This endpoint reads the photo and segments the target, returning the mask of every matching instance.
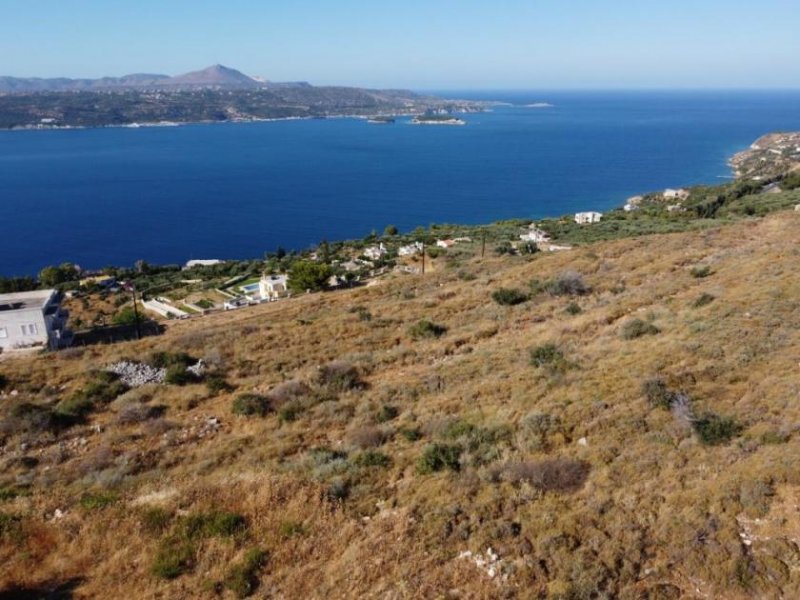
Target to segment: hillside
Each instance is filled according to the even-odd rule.
[[[430,110],[478,111],[484,107],[481,103],[449,100],[417,94],[407,90],[383,90],[338,86],[313,86],[304,82],[269,82],[250,77],[234,69],[219,64],[204,69],[176,76],[138,74],[97,79],[52,79],[0,77],[0,129],[121,126],[137,124],[243,121],[269,119],[388,114],[420,114]]]
[[[799,212],[785,211],[703,230],[596,242],[570,252],[491,256],[443,255],[426,276],[393,274],[368,287],[322,294],[172,324],[161,337],[2,361],[2,480],[0,490],[0,597],[58,590],[62,597],[203,598],[245,596],[287,598],[771,598],[800,596],[798,407],[800,350],[800,276],[797,272]],[[180,377],[126,391],[119,381],[98,371],[122,359],[176,366],[201,358],[207,366],[204,383]]]

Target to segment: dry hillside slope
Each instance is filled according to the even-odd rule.
[[[712,230],[599,243],[558,254],[477,259],[427,275],[393,275],[371,287],[301,298],[171,325],[164,336],[0,362],[3,385],[0,517],[0,598],[59,589],[60,597],[189,598],[239,597],[300,598],[800,598],[800,403],[800,213],[784,212]],[[149,385],[128,391],[96,372],[122,358],[145,361],[155,351],[183,352],[206,361],[214,374],[180,385]],[[491,295],[503,287],[525,293],[500,295],[497,303]]]

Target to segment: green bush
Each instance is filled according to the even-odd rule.
[[[703,444],[712,446],[725,444],[735,437],[742,431],[743,427],[736,422],[733,418],[721,416],[713,413],[707,413],[692,422],[695,431]]]
[[[385,423],[394,419],[399,415],[399,410],[396,406],[388,405],[384,404],[378,412],[376,416],[377,422],[381,423]]]
[[[360,378],[359,372],[355,366],[345,361],[337,360],[324,364],[319,367],[317,379],[319,384],[327,388],[329,392],[340,393],[359,388],[364,386]]]
[[[567,365],[563,352],[553,343],[548,343],[532,348],[529,352],[531,365],[538,368],[547,367],[551,370],[558,371],[564,370]]]
[[[159,507],[155,507],[144,510],[141,515],[141,527],[147,532],[153,534],[160,534],[166,531],[170,526],[172,519],[172,514],[168,511]]]
[[[272,411],[270,402],[266,397],[252,393],[248,393],[237,396],[232,403],[232,410],[233,414],[245,416],[257,416],[264,417]]]
[[[492,293],[492,297],[495,302],[501,305],[510,306],[521,304],[525,302],[529,299],[528,295],[518,289],[510,288],[500,288]]]
[[[294,537],[303,536],[307,533],[306,529],[302,523],[295,521],[282,521],[279,526],[279,533],[281,537],[286,539]]]
[[[588,294],[591,291],[584,281],[582,276],[578,273],[570,271],[561,274],[554,279],[545,284],[545,290],[550,294],[554,296],[580,296]]]
[[[280,422],[285,423],[294,422],[306,409],[303,403],[299,400],[290,400],[278,409],[278,417]]]
[[[712,294],[704,293],[696,299],[693,304],[693,308],[699,308],[707,305],[713,302],[715,298]]]
[[[197,376],[187,370],[185,366],[179,364],[175,364],[168,367],[165,375],[164,382],[171,385],[182,386],[197,382]]]
[[[391,463],[391,459],[386,455],[380,452],[369,450],[371,451],[366,451],[359,454],[353,459],[353,464],[360,467],[388,467]]]
[[[198,361],[188,354],[183,352],[156,351],[151,354],[147,363],[154,368],[159,368],[168,369],[174,366],[180,366],[186,368],[195,364]]]
[[[230,568],[224,580],[224,586],[229,590],[238,598],[246,598],[253,594],[258,587],[258,572],[266,563],[268,559],[268,552],[257,548],[248,551],[245,555],[242,561],[233,564]]]
[[[157,577],[169,580],[174,579],[191,570],[194,566],[196,550],[195,546],[191,541],[177,537],[168,537],[160,543],[155,555],[151,569],[153,574]]]
[[[690,271],[691,275],[696,278],[704,278],[709,276],[713,273],[710,266],[701,266],[703,267],[695,266]]]
[[[401,428],[399,431],[403,438],[410,442],[415,442],[422,438],[422,432],[417,428]]]
[[[213,512],[195,514],[187,516],[183,522],[183,527],[184,537],[191,539],[198,539],[210,537],[232,537],[243,533],[247,528],[247,521],[242,515],[226,511],[211,511]]]
[[[207,388],[210,393],[216,395],[227,392],[233,391],[234,386],[227,382],[224,376],[217,374],[213,374],[205,377],[205,383]]]
[[[573,316],[581,313],[582,311],[581,307],[575,302],[570,302],[566,307],[564,311],[566,313]]]
[[[81,497],[79,503],[82,508],[89,510],[102,509],[118,501],[119,498],[116,494],[108,492],[86,492]]]
[[[625,340],[631,340],[648,335],[655,335],[661,332],[655,325],[646,322],[638,318],[634,318],[624,323],[620,331],[620,337]]]
[[[456,444],[437,444],[427,446],[418,460],[417,465],[417,471],[421,474],[427,474],[440,471],[447,469],[454,471],[460,471],[460,457],[463,450],[461,446]]]
[[[420,320],[408,329],[408,333],[413,339],[434,338],[440,337],[447,332],[447,328],[444,326],[435,324],[427,320]]]
[[[669,390],[665,382],[659,378],[654,378],[646,381],[642,386],[642,390],[647,399],[648,403],[652,406],[658,408],[669,409],[675,398],[675,393]]]

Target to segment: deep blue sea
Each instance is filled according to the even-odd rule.
[[[466,116],[467,127],[410,126],[403,118],[393,125],[372,125],[353,119],[292,121],[155,128],[0,132],[0,276],[32,274],[49,264],[72,261],[86,268],[131,264],[139,258],[155,263],[182,263],[191,258],[256,258],[279,247],[303,249],[320,241],[360,237],[393,223],[403,230],[438,222],[479,223],[514,217],[538,217],[619,206],[630,195],[671,186],[719,182],[731,174],[725,161],[765,132],[800,129],[800,92],[446,92],[446,96],[501,100],[517,105],[549,101],[553,108],[498,107],[492,112]]]

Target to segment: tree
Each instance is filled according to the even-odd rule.
[[[282,247],[278,246],[275,252],[275,257],[279,260],[283,259],[286,255],[287,254],[286,250]]]
[[[323,240],[320,244],[318,250],[318,257],[321,262],[326,264],[330,262],[331,254],[330,250],[330,246],[327,240]]]
[[[131,306],[126,306],[113,315],[112,321],[114,325],[133,325],[137,323],[137,319],[139,323],[144,322],[144,318]]]
[[[387,225],[384,231],[384,235],[387,236],[394,236],[398,235],[399,231],[397,227],[393,225]]]
[[[51,287],[70,281],[75,281],[79,275],[78,270],[72,263],[64,263],[58,267],[52,266],[45,267],[39,274],[39,280],[44,286]]]
[[[309,261],[296,261],[289,270],[289,276],[288,283],[291,290],[295,292],[312,291],[319,291],[327,288],[327,283],[333,273],[332,268],[326,264]]]

